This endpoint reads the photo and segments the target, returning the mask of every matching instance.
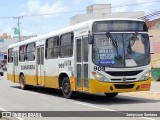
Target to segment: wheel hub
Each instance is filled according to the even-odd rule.
[[[67,81],[64,85],[64,91],[65,93],[69,93],[70,91],[70,87],[68,82]]]

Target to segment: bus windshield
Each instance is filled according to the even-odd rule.
[[[94,35],[93,46],[92,58],[94,63],[99,66],[113,67],[116,68],[133,67],[137,67],[147,65],[150,63],[150,47],[148,34],[140,33],[108,33],[104,34],[96,34]]]

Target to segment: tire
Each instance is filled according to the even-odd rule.
[[[62,93],[64,97],[69,99],[74,97],[74,94],[75,92],[71,90],[70,81],[68,77],[64,77],[62,81]]]
[[[103,93],[107,96],[105,97],[112,98],[118,95],[118,93]]]
[[[19,81],[20,87],[23,91],[24,90],[26,89],[25,80],[25,78],[23,74],[21,74],[19,78]]]
[[[25,78],[23,74],[21,74],[19,78],[19,81],[20,87],[22,90],[31,89],[33,88],[33,85],[26,85],[25,80]]]
[[[0,72],[0,76],[3,76],[4,75],[3,72]]]
[[[158,77],[157,81],[160,81],[160,77]]]

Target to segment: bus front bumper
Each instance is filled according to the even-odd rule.
[[[142,81],[132,82],[120,83],[116,82],[118,83],[113,82],[115,83],[111,82],[113,83],[107,82],[101,82],[95,79],[90,79],[89,84],[89,89],[90,93],[108,93],[119,92],[117,93],[124,92],[128,92],[143,91],[148,91],[150,90],[152,78],[147,79],[149,80]]]

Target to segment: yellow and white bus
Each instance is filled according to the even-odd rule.
[[[8,48],[8,64],[7,75],[8,79],[16,83],[20,84],[21,89],[26,89],[31,88],[34,86],[43,86],[45,87],[62,89],[63,96],[67,98],[72,98],[76,91],[82,91],[90,93],[104,93],[108,97],[113,97],[122,92],[149,91],[151,83],[150,70],[150,45],[147,26],[145,22],[141,20],[135,19],[119,19],[111,19],[91,20],[56,31],[34,38],[10,45]]]

